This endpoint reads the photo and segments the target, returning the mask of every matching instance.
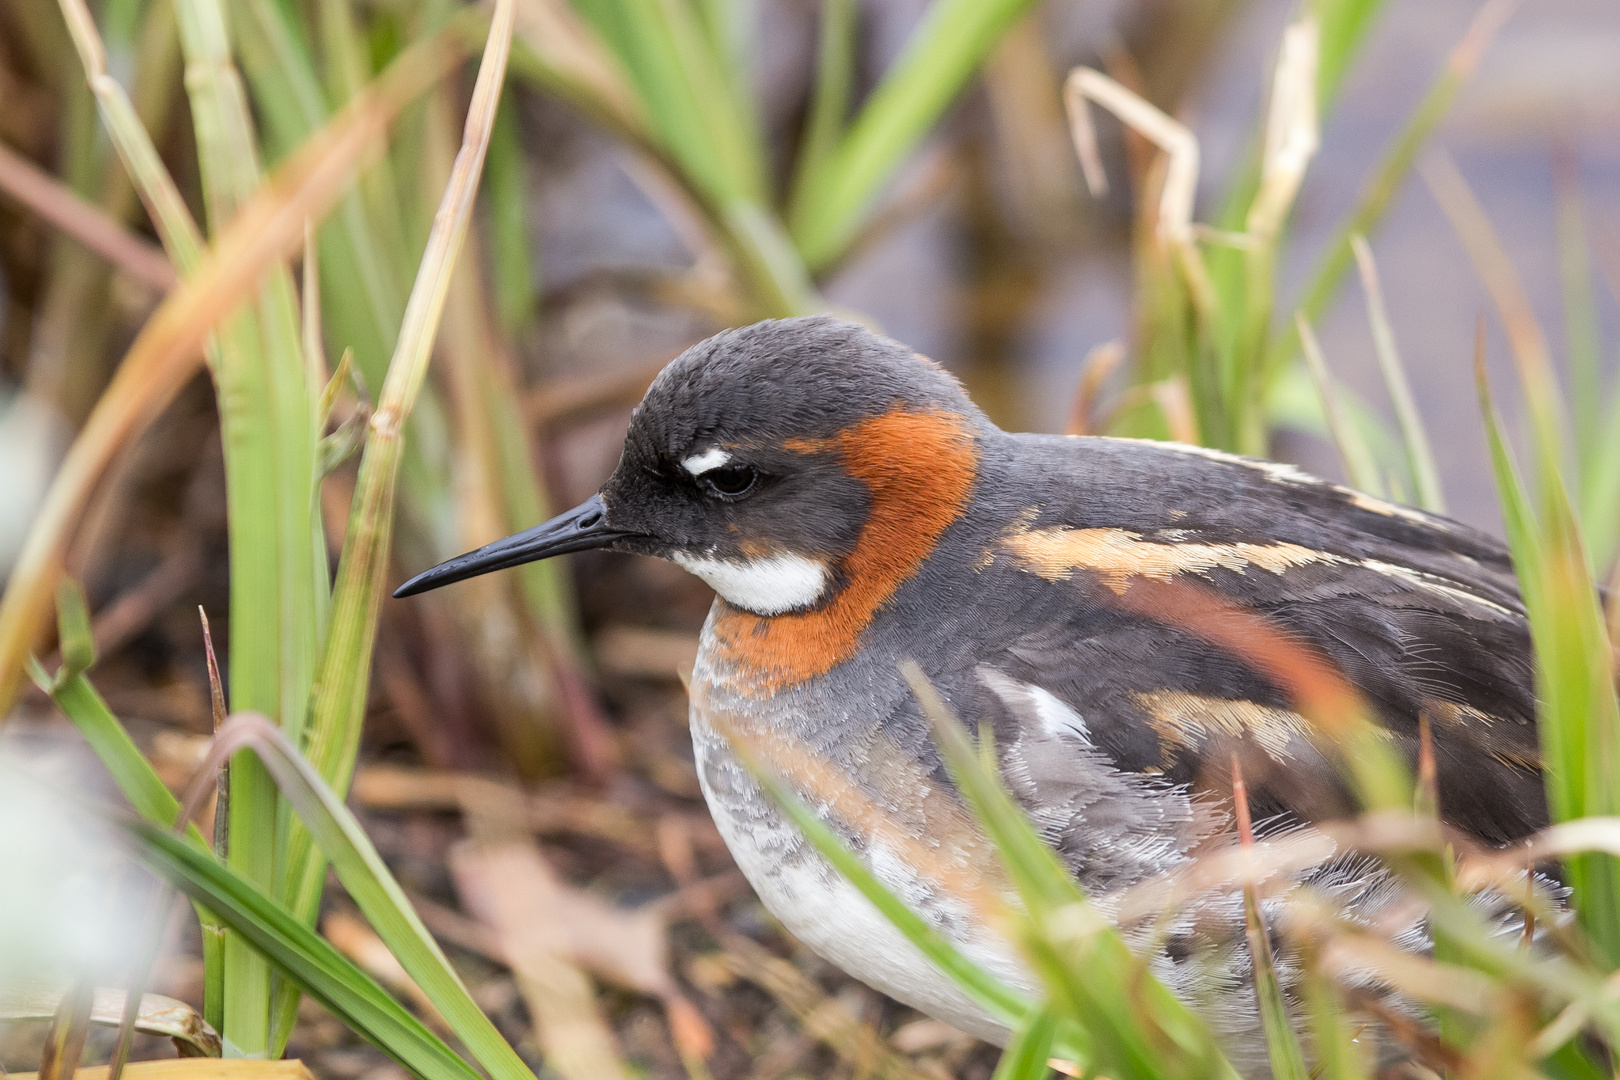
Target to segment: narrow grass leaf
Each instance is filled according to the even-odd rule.
[[[938,0],[928,10],[901,55],[854,119],[837,146],[809,171],[788,216],[795,244],[811,271],[822,270],[836,260],[855,236],[879,189],[948,106],[1008,28],[1032,6],[1032,0]]]
[[[1330,436],[1338,452],[1347,482],[1353,487],[1382,498],[1384,491],[1375,460],[1360,430],[1343,411],[1339,390],[1328,369],[1319,344],[1302,312],[1297,312],[1295,318],[1306,364],[1317,391]]]
[[[1408,467],[1419,506],[1433,513],[1445,514],[1445,505],[1431,444],[1397,348],[1374,258],[1363,236],[1354,235],[1351,241],[1364,291],[1368,317],[1381,374],[1395,410],[1404,443]]]
[[[391,535],[392,513],[404,426],[422,386],[451,274],[466,231],[489,138],[511,40],[513,0],[499,3],[475,89],[463,141],[406,311],[406,320],[371,420],[334,593],[332,624],[318,674],[310,735],[310,757],[325,780],[340,792],[346,791],[368,687],[370,660]],[[290,860],[296,869],[304,860]]]
[[[1266,924],[1255,886],[1251,879],[1244,882],[1243,893],[1246,937],[1250,955],[1254,989],[1272,1073],[1275,1080],[1308,1080],[1309,1074],[1277,975],[1269,928]],[[1238,757],[1235,753],[1232,759],[1233,797],[1240,842],[1245,853],[1252,853],[1254,842],[1247,792]]]
[[[303,721],[313,664],[313,622],[316,587],[310,542],[314,494],[312,408],[290,274],[284,262],[265,267],[256,304],[238,311],[222,329],[214,375],[225,463],[232,637],[228,660],[232,705],[276,717],[296,738]],[[209,228],[216,235],[251,201],[262,182],[257,133],[234,57],[227,20],[218,0],[174,0],[188,76],[186,85]],[[274,887],[280,855],[280,807],[274,786],[258,763],[244,758],[229,771],[227,864],[266,892]],[[272,972],[265,958],[234,933],[225,939],[223,980],[224,1042],[229,1057],[277,1057],[271,1030]]]
[[[801,189],[817,171],[842,134],[850,105],[854,75],[857,15],[855,0],[826,0],[821,7],[817,47],[816,81],[796,165],[795,190]]]
[[[1597,446],[1603,388],[1601,331],[1597,320],[1590,253],[1586,237],[1586,213],[1580,178],[1580,163],[1568,145],[1556,148],[1553,160],[1554,193],[1560,286],[1562,296],[1570,394],[1575,442],[1583,479],[1592,461],[1592,452]]]
[[[963,954],[899,898],[889,891],[831,828],[816,816],[809,806],[738,738],[732,745],[761,786],[813,846],[922,953],[1001,1022],[1016,1030],[1026,1025],[1039,1014],[1033,1003],[1024,995],[1008,987]]]
[[[961,793],[996,846],[1007,871],[1023,899],[1029,918],[1022,938],[1026,953],[1066,1017],[1089,1031],[1095,1049],[1097,1070],[1116,1078],[1156,1078],[1165,1076],[1237,1078],[1204,1023],[1143,967],[1101,914],[1096,911],[1002,786],[996,774],[986,733],[978,750],[914,663],[906,662],[901,669],[934,729],[935,739]]]
[[[1596,568],[1610,566],[1620,545],[1620,425],[1602,423],[1620,397],[1620,383],[1607,390],[1600,362],[1604,351],[1601,328],[1598,324],[1578,159],[1567,145],[1554,151],[1554,186],[1561,290],[1563,300],[1568,372],[1580,515]]]
[[[1615,662],[1589,558],[1563,476],[1568,450],[1565,408],[1544,335],[1515,268],[1463,177],[1446,157],[1435,156],[1425,163],[1425,178],[1458,233],[1500,313],[1514,357],[1530,417],[1533,470],[1539,514],[1519,506],[1512,509],[1539,538],[1529,558],[1513,547],[1515,567],[1521,579],[1536,655],[1540,738],[1553,820],[1620,813],[1620,787],[1612,779],[1620,773],[1620,703],[1614,690]],[[1588,854],[1565,861],[1567,876],[1581,923],[1606,967],[1620,966],[1620,862],[1608,855]],[[1509,490],[1500,483],[1505,519],[1509,514]]]
[[[1050,1062],[1057,1031],[1057,1019],[1049,1009],[1041,1009],[1032,1013],[1017,1031],[1013,1040],[1004,1050],[991,1080],[1045,1080],[1051,1073]]]
[[[532,1074],[467,993],[466,989],[354,817],[306,759],[296,751],[281,730],[260,715],[238,713],[215,735],[215,744],[197,776],[206,784],[217,766],[238,750],[248,748],[255,753],[375,930],[479,1062],[498,1080],[532,1080]]]
[[[138,818],[115,817],[115,823],[131,837],[140,858],[151,869],[212,911],[270,960],[276,967],[368,1042],[422,1080],[479,1080],[479,1074],[346,957],[264,894],[207,855],[201,854],[165,828]]]

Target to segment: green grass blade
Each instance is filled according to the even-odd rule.
[[[404,427],[422,387],[452,273],[468,227],[511,44],[514,14],[514,0],[503,0],[497,6],[467,118],[462,147],[442,199],[406,313],[405,322],[372,419],[361,463],[333,596],[331,621],[315,684],[308,755],[323,781],[341,796],[347,791],[357,750],[369,684],[378,608],[382,599],[392,533],[394,499],[400,468]],[[288,841],[286,894],[294,912],[311,919],[319,896],[322,860],[306,831],[294,830]]]
[[[317,590],[326,586],[315,574],[312,544],[315,472],[314,389],[308,385],[290,276],[283,265],[267,273],[256,311],[240,314],[223,337],[216,374],[226,461],[228,518],[232,561],[230,670],[233,705],[274,715],[295,737],[302,727],[314,667],[313,624]],[[187,85],[209,220],[215,233],[253,198],[262,182],[256,134],[243,85],[234,65],[225,12],[217,0],[177,0],[176,11],[189,74]],[[282,851],[281,809],[273,786],[256,762],[245,760],[230,771],[228,863],[266,891],[274,888]],[[230,937],[226,941],[224,1039],[229,1055],[260,1056],[271,1051],[269,968],[262,957]]]
[[[669,49],[683,82],[690,88],[691,99],[706,135],[709,150],[726,177],[726,187],[715,192],[729,202],[734,198],[761,207],[770,203],[762,145],[747,94],[739,79],[734,79],[730,53],[716,54],[714,39],[704,33],[688,0],[653,0],[647,18],[660,31],[660,46]]]
[[[806,265],[813,271],[825,269],[848,248],[881,188],[985,60],[1006,29],[1033,6],[1033,0],[935,0],[898,59],[833,150],[807,173],[788,213],[790,231]]]
[[[1554,187],[1560,276],[1564,313],[1567,366],[1581,517],[1597,568],[1609,566],[1620,543],[1620,425],[1603,423],[1604,417],[1615,415],[1610,402],[1620,396],[1620,386],[1613,392],[1606,391],[1601,365],[1604,348],[1596,310],[1590,253],[1586,235],[1586,214],[1579,174],[1579,162],[1567,148],[1554,155]]]
[[[177,820],[181,806],[84,674],[95,662],[95,648],[83,596],[76,583],[67,578],[58,592],[58,633],[64,664],[53,678],[35,662],[32,674],[39,687],[53,698],[80,733],[136,812],[158,824],[171,825]],[[189,834],[202,851],[209,850],[199,831],[193,827]]]
[[[481,1080],[479,1074],[341,953],[248,882],[161,827],[137,818],[115,817],[115,821],[135,843],[136,853],[152,870],[211,910],[296,984],[384,1054],[423,1080]]]
[[[1245,934],[1251,961],[1252,979],[1273,1080],[1308,1080],[1309,1073],[1277,974],[1270,934],[1253,880],[1246,879],[1243,888]],[[1245,851],[1251,852],[1254,844],[1246,784],[1239,768],[1238,758],[1233,755],[1233,798],[1240,841]]]
[[[612,0],[594,0],[576,5],[617,55],[634,85],[656,138],[711,201],[722,206],[739,200],[763,206],[767,197],[762,150],[752,121],[729,91],[719,68],[722,61],[711,53],[707,37],[686,0],[652,0],[630,8]]]
[[[838,140],[844,128],[852,96],[855,64],[857,14],[854,0],[824,0],[821,9],[818,42],[816,82],[796,167],[795,196],[818,170]]]
[[[1316,1076],[1323,1080],[1365,1080],[1370,1076],[1350,1022],[1345,1013],[1339,990],[1322,970],[1317,957],[1311,952],[1302,957],[1303,976],[1301,998],[1312,1045]]]
[[[1308,0],[1308,7],[1319,23],[1321,31],[1321,53],[1317,76],[1317,94],[1325,109],[1334,100],[1345,76],[1382,10],[1385,0]]]
[[[915,665],[907,661],[901,668],[934,728],[936,742],[962,794],[995,845],[1007,871],[1022,898],[1029,917],[1024,934],[1025,952],[1066,1016],[1090,1032],[1098,1071],[1121,1080],[1167,1076],[1236,1078],[1205,1024],[1142,966],[1113,929],[1094,908],[1001,785],[984,736],[978,750]]]
[[[1620,705],[1614,690],[1614,657],[1584,541],[1562,474],[1568,448],[1565,407],[1545,336],[1516,269],[1462,175],[1448,159],[1438,156],[1425,163],[1425,178],[1452,223],[1500,313],[1511,346],[1529,414],[1538,512],[1534,520],[1541,541],[1533,559],[1522,558],[1515,547],[1515,566],[1521,578],[1536,651],[1540,738],[1553,820],[1615,814],[1620,805]],[[1581,923],[1606,966],[1620,965],[1620,862],[1610,855],[1586,854],[1565,862]]]
[[[255,714],[237,714],[216,733],[216,746],[200,773],[206,775],[237,748],[252,748],[372,926],[474,1056],[496,1080],[534,1080],[530,1071],[475,1003],[360,826],[337,795],[275,725]]]
[[[535,318],[538,293],[531,261],[532,245],[528,228],[529,170],[518,128],[515,97],[509,88],[503,95],[492,133],[487,167],[488,227],[496,310],[502,328],[508,335],[519,335]]]
[[[1057,1018],[1046,1008],[1033,1013],[1004,1051],[991,1080],[1046,1080],[1051,1071],[1048,1063],[1051,1058],[1057,1030]]]
[[[1445,514],[1445,504],[1431,445],[1395,342],[1373,256],[1364,238],[1356,234],[1351,240],[1364,290],[1368,317],[1381,374],[1394,408],[1403,439],[1408,467],[1419,506],[1433,513]]]
[[[368,212],[362,191],[350,190],[342,196],[333,219],[320,229],[324,305],[334,350],[352,346],[369,385],[380,385],[404,309],[403,288],[390,265],[387,245],[379,235],[379,221]],[[243,6],[239,23],[244,67],[266,121],[268,141],[275,157],[286,153],[321,127],[330,113],[308,53],[299,46],[273,0],[253,0]],[[368,178],[387,172],[387,163],[378,161],[367,173]]]
[[[1585,469],[1597,442],[1600,403],[1604,395],[1601,370],[1602,342],[1597,318],[1578,162],[1567,149],[1554,158],[1554,186],[1560,281],[1565,321],[1569,384],[1577,457]]]
[[[1296,323],[1307,368],[1316,387],[1327,428],[1338,452],[1347,482],[1350,486],[1377,496],[1383,497],[1383,484],[1379,477],[1376,461],[1360,430],[1343,411],[1338,387],[1328,369],[1315,335],[1301,313],[1296,313]]]
[[[1620,550],[1620,424],[1611,421],[1620,414],[1620,382],[1607,395],[1603,395],[1601,415],[1606,419],[1591,445],[1583,449],[1588,457],[1581,468],[1579,501],[1581,518],[1595,567],[1601,568],[1611,566]],[[1578,445],[1577,452],[1584,452]]]
[[[1615,813],[1620,797],[1613,782],[1620,753],[1620,706],[1615,701],[1613,659],[1595,588],[1580,545],[1579,533],[1554,461],[1542,453],[1537,462],[1545,509],[1539,521],[1506,443],[1484,373],[1482,328],[1476,361],[1481,403],[1503,517],[1530,622],[1536,653],[1541,738],[1551,812],[1555,821]],[[1611,967],[1620,961],[1620,866],[1612,856],[1587,853],[1565,862],[1577,913],[1599,953]]]

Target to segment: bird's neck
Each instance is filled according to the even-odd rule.
[[[947,529],[966,513],[978,477],[984,431],[975,418],[952,412],[895,410],[862,421],[828,439],[802,445],[807,452],[838,451],[848,472],[868,488],[871,507],[852,550],[839,562],[829,596],[810,609],[771,616],[757,615],[720,600],[711,627],[718,660],[733,668],[758,696],[768,696],[826,673],[853,656],[873,618],[934,553]]]

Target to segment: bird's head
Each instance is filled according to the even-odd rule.
[[[946,371],[898,344],[851,323],[819,316],[764,322],[715,336],[689,349],[661,372],[633,414],[620,463],[595,497],[547,522],[444,563],[406,582],[394,596],[407,596],[487,572],[569,552],[601,548],[668,558],[707,581],[730,605],[763,617],[810,611],[844,596],[847,602],[881,602],[919,563],[967,503],[988,422]]]

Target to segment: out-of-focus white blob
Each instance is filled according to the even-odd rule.
[[[105,783],[54,746],[42,753],[31,738],[0,738],[0,987],[45,984],[64,985],[83,975],[102,985],[117,985],[128,977],[137,946],[153,929],[148,909],[151,885],[145,873],[133,873],[130,861],[115,843],[114,834],[55,793],[68,790],[102,803],[110,800],[96,789]]]
[[[8,574],[44,500],[50,482],[68,445],[69,431],[64,419],[51,407],[30,394],[19,393],[0,398],[0,574]]]

